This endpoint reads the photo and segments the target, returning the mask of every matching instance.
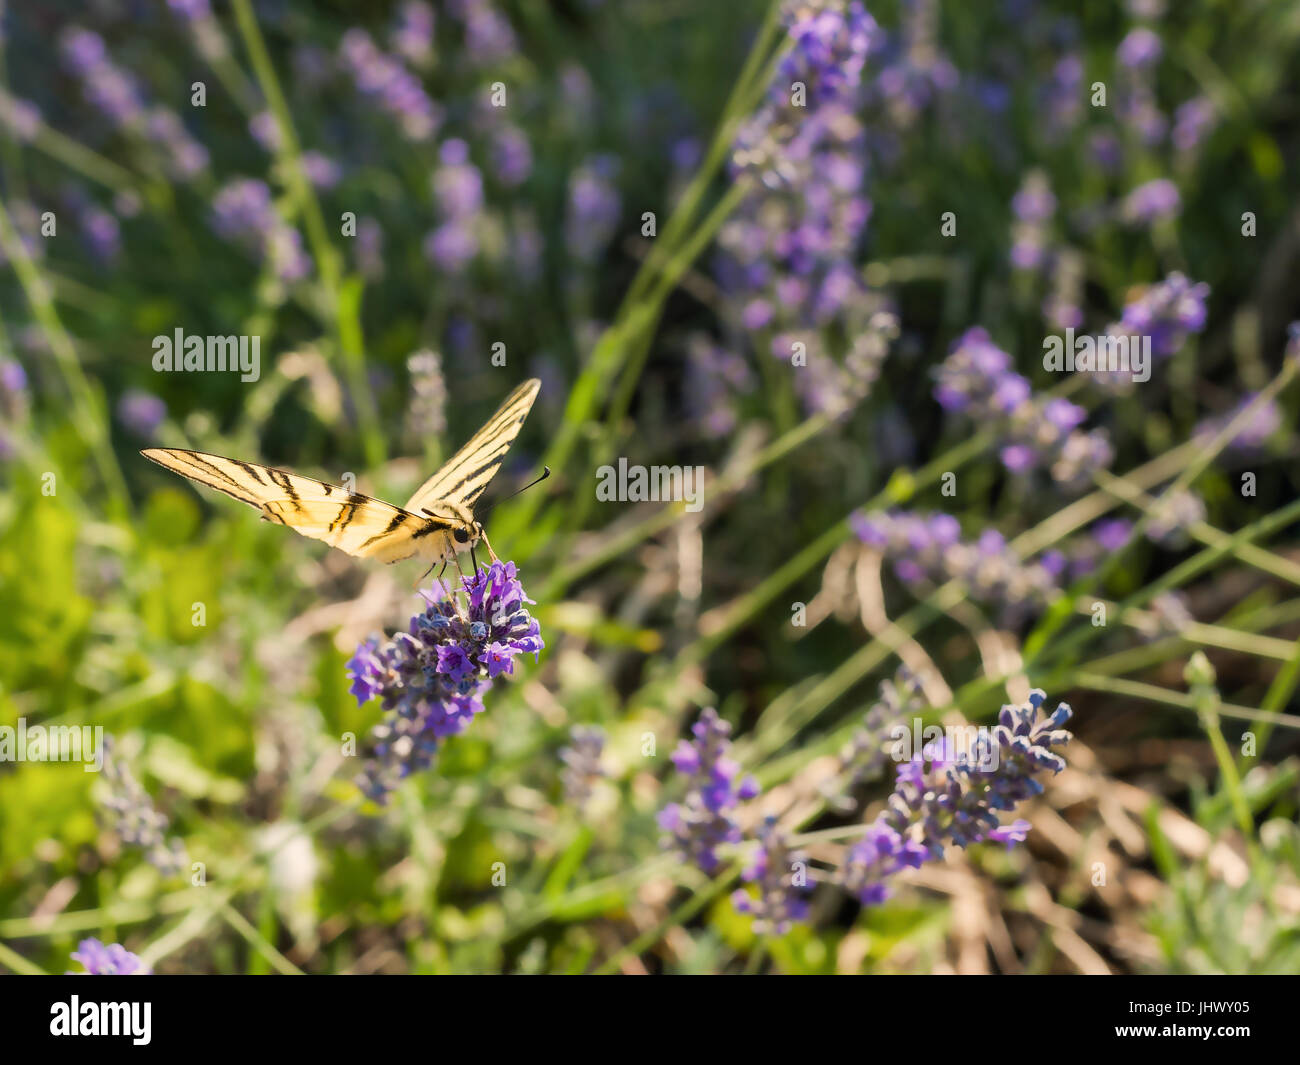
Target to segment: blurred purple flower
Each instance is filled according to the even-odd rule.
[[[1153,355],[1162,358],[1170,355],[1182,347],[1189,335],[1202,332],[1206,323],[1209,286],[1205,282],[1195,283],[1179,272],[1174,272],[1158,283],[1148,286],[1126,304],[1120,322],[1110,327],[1108,333],[1113,336],[1134,335],[1151,337]]]
[[[119,400],[116,411],[118,419],[131,433],[145,440],[152,440],[158,428],[166,418],[167,412],[166,405],[162,399],[148,392],[138,389],[127,389]]]
[[[301,154],[301,164],[307,180],[316,188],[326,190],[335,187],[342,178],[342,169],[339,163],[320,152],[315,150],[307,150]]]
[[[279,127],[272,112],[267,109],[256,114],[249,120],[248,125],[250,133],[260,146],[267,152],[275,152],[280,146]]]
[[[507,18],[493,8],[489,0],[448,0],[448,8],[452,16],[461,22],[463,27],[466,53],[474,66],[486,66],[497,63],[516,53],[518,47],[512,27]]]
[[[144,967],[139,957],[117,943],[106,945],[97,939],[90,938],[80,941],[77,951],[71,954],[71,958],[84,966],[86,970],[86,975],[148,975],[151,971]]]
[[[515,126],[505,126],[493,135],[492,158],[497,180],[507,187],[514,187],[525,181],[531,173],[533,164],[532,152],[527,136]]]
[[[432,349],[425,348],[412,354],[407,360],[411,394],[407,412],[407,427],[411,435],[418,440],[430,438],[439,439],[447,430],[446,412],[447,392],[440,355]]]
[[[428,64],[433,56],[433,43],[436,20],[433,8],[420,0],[407,0],[400,8],[397,24],[392,31],[390,38],[393,50],[415,66],[422,67]]]
[[[961,540],[959,524],[952,515],[894,510],[852,514],[849,522],[855,535],[891,563],[896,576],[918,594],[953,579],[965,585],[968,598],[994,608],[1002,625],[1013,628],[1025,618],[1039,612],[1060,594],[1059,571],[1038,561],[1023,560],[994,529],[985,529],[976,542]]]
[[[41,110],[33,103],[0,89],[0,122],[19,142],[27,142],[34,138],[40,127],[42,121]]]
[[[1142,224],[1148,224],[1177,216],[1181,207],[1181,200],[1177,187],[1167,179],[1155,179],[1133,189],[1123,201],[1121,212],[1127,222]]]
[[[121,252],[120,227],[115,215],[96,205],[88,203],[80,209],[80,223],[87,246],[95,258],[101,262],[108,263],[116,259]]]
[[[1274,399],[1268,398],[1226,444],[1227,449],[1249,452],[1262,450],[1273,435],[1283,426],[1282,411]],[[1211,439],[1228,426],[1243,410],[1257,399],[1259,393],[1250,393],[1245,396],[1227,412],[1206,418],[1196,426],[1193,436],[1205,440]]]
[[[355,258],[357,271],[366,279],[373,281],[382,278],[384,271],[383,246],[383,231],[378,221],[372,218],[363,218],[358,220],[355,240]]]
[[[977,423],[993,431],[1000,440],[1002,462],[1010,472],[1023,473],[1044,467],[1060,485],[1068,486],[1083,482],[1094,470],[1108,465],[1114,456],[1104,433],[1099,430],[1084,432],[1076,427],[1082,421],[1080,408],[1035,396],[1027,379],[1012,371],[1010,355],[993,344],[986,330],[975,326],[961,336],[936,374],[935,398],[946,410],[965,413]]]
[[[65,65],[81,82],[85,98],[116,126],[140,126],[144,117],[144,103],[134,79],[110,61],[102,38],[92,31],[74,26],[63,32],[61,39],[61,50]]]
[[[570,730],[569,745],[560,750],[559,757],[565,768],[561,775],[566,803],[582,808],[590,799],[595,783],[608,775],[601,763],[606,739],[603,729],[593,726],[576,725]]]
[[[1135,69],[1143,69],[1155,64],[1160,58],[1163,52],[1163,46],[1158,34],[1146,27],[1137,27],[1129,32],[1117,47],[1117,58],[1124,67]]]
[[[353,78],[358,90],[396,120],[405,136],[410,140],[420,142],[429,140],[441,124],[442,116],[439,109],[425,92],[419,80],[397,60],[381,52],[365,30],[354,28],[343,34],[339,49],[340,57]]]
[[[478,213],[483,208],[483,188],[481,173],[469,160],[468,144],[459,138],[446,140],[439,148],[440,165],[435,169],[432,179],[434,197],[440,216],[445,219],[464,218]]]
[[[102,778],[104,793],[101,802],[103,808],[112,814],[112,828],[124,844],[143,851],[147,861],[165,876],[177,876],[187,863],[186,849],[180,839],[167,835],[171,822],[159,809],[132,772],[113,738],[106,736],[103,741],[103,763]]]
[[[565,226],[566,240],[570,253],[578,260],[589,263],[595,260],[608,243],[621,217],[622,200],[611,180],[618,166],[613,156],[598,156],[587,160],[574,171],[569,180],[568,203]]]
[[[1200,145],[1214,125],[1217,117],[1217,112],[1211,100],[1204,96],[1197,96],[1186,101],[1177,108],[1171,138],[1173,145],[1178,151],[1186,153],[1192,151]]]
[[[813,887],[806,854],[791,850],[785,834],[776,827],[776,818],[766,817],[757,832],[758,851],[752,862],[742,872],[742,879],[758,888],[757,898],[742,889],[732,893],[732,901],[736,911],[755,917],[754,931],[761,935],[785,935],[794,922],[806,920],[808,913],[808,895]]]
[[[468,219],[453,219],[437,227],[426,236],[423,247],[425,257],[446,274],[460,274],[477,255],[479,250],[478,239]]]

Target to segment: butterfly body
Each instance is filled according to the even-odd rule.
[[[264,520],[276,522],[360,558],[373,558],[389,564],[416,557],[431,565],[447,562],[486,539],[482,526],[473,516],[472,505],[494,477],[536,398],[541,383],[533,378],[518,386],[482,428],[400,508],[370,496],[273,467],[185,449],[150,448],[140,454],[180,475],[213,488],[260,510]]]

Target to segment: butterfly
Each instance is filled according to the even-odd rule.
[[[471,508],[498,471],[538,395],[541,382],[533,377],[516,387],[479,431],[437,471],[400,508],[361,493],[273,467],[185,449],[151,448],[140,451],[143,456],[174,472],[215,489],[261,510],[263,520],[279,523],[354,556],[391,564],[417,556],[432,566],[450,561],[482,540],[494,561],[497,557]]]

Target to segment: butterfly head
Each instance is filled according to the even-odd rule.
[[[472,520],[453,529],[451,534],[458,553],[467,550],[471,550],[478,542],[484,538],[484,531],[482,525],[476,520]]]

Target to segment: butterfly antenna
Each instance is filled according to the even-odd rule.
[[[500,503],[516,496],[548,478],[551,473],[549,466],[546,466],[543,473],[533,481],[507,496],[495,501],[483,511],[483,517]]]

